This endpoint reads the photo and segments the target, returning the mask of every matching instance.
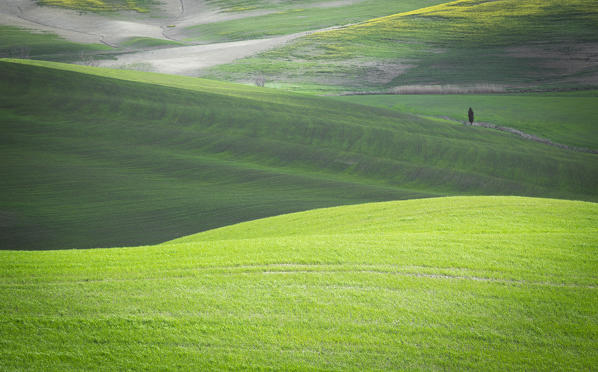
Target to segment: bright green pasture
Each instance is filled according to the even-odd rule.
[[[378,18],[345,28],[313,34],[273,50],[223,66],[213,67],[208,76],[216,78],[242,81],[250,71],[263,71],[267,80],[286,88],[305,91],[389,91],[400,86],[452,84],[467,87],[483,84],[495,84],[513,90],[523,89],[560,90],[576,87],[594,86],[598,63],[594,51],[598,36],[598,4],[592,0],[552,0],[548,1],[526,0],[460,0]]]
[[[15,27],[0,25],[0,57],[25,58],[30,58],[59,61],[72,61],[81,60],[82,55],[91,55],[107,51],[112,48],[101,44],[80,44],[67,41],[54,34],[49,33],[35,32]]]
[[[555,142],[574,146],[598,149],[598,137],[594,134],[598,133],[598,98],[595,90],[573,94],[563,93],[541,94],[479,95],[367,95],[337,97],[342,101],[394,109],[405,112],[428,116],[446,117],[467,122],[467,109],[473,107],[475,114],[475,120],[519,129],[527,133],[550,139]]]
[[[289,370],[535,370],[592,370],[598,363],[598,303],[596,270],[598,266],[598,209],[597,204],[543,199],[478,197],[474,198],[446,198],[373,204],[314,211],[262,220],[205,233],[183,242],[149,247],[33,252],[2,251],[0,259],[0,369],[7,370],[215,370],[266,369]]]
[[[186,33],[191,40],[218,42],[262,38],[320,29],[335,26],[343,26],[349,24],[366,21],[373,18],[416,9],[441,3],[445,0],[366,0],[355,2],[321,1],[284,1],[275,3],[260,1],[243,2],[215,1],[209,2],[223,9],[237,13],[260,10],[267,14],[259,14],[243,18],[198,25],[187,28]]]
[[[566,151],[480,128],[451,125],[395,111],[340,102],[328,98],[300,95],[199,79],[40,62],[1,61],[1,96],[0,191],[2,249],[78,248],[152,244],[205,230],[258,218],[320,207],[378,201],[449,195],[489,194],[542,196],[597,201],[598,165],[595,155]]]

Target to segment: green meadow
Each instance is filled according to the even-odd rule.
[[[536,370],[593,370],[598,362],[598,299],[597,292],[598,205],[594,203],[514,197],[457,197],[378,203],[318,210],[244,223],[167,243],[146,247],[36,252],[0,251],[0,349],[0,366],[6,370],[190,370],[276,369],[281,370]]]
[[[118,46],[72,43],[55,35],[0,25],[0,371],[138,370],[249,370],[594,371],[598,361],[598,154],[541,144],[504,131],[462,124],[472,106],[476,121],[509,127],[568,146],[597,150],[598,6],[594,0],[210,0],[163,3],[154,0],[38,0],[37,5],[110,17],[116,26],[182,40],[162,40],[130,34],[114,37]],[[204,70],[201,78],[59,63],[78,61],[88,65],[124,53],[133,53],[186,45],[266,38],[300,32],[307,34],[268,51]],[[173,51],[173,56],[188,62],[186,51]],[[257,76],[265,78],[265,88],[255,86]]]
[[[222,1],[212,1],[208,3],[214,5],[226,12],[241,14],[245,12],[258,12],[254,15],[250,14],[243,18],[197,25],[186,28],[185,32],[190,40],[205,42],[224,42],[269,37],[344,25],[361,22],[383,15],[389,15],[412,10],[427,6],[439,4],[444,0],[410,0],[406,1],[386,0],[366,0],[354,2],[320,1],[281,1],[276,3],[261,1],[244,1],[240,2]],[[266,12],[260,15],[259,11]]]
[[[299,91],[332,93],[349,91],[366,92],[390,92],[398,87],[418,85],[445,85],[450,84],[466,87],[481,85],[496,85],[507,91],[533,90],[560,90],[583,87],[595,87],[596,66],[595,45],[598,39],[598,6],[594,0],[551,1],[489,0],[459,0],[369,20],[349,27],[312,34],[276,49],[226,65],[213,68],[206,76],[213,78],[242,81],[253,71],[261,71],[272,86]]]
[[[325,98],[190,78],[51,63],[8,60],[0,62],[2,81],[2,165],[2,197],[4,249],[54,249],[152,244],[212,228],[263,217],[321,207],[379,201],[451,195],[520,195],[554,197],[593,201],[597,199],[598,170],[595,155],[562,150],[485,129],[452,125],[391,110],[352,104]]]
[[[448,118],[461,121],[467,121],[467,109],[473,106],[476,121],[487,122],[502,126],[515,128],[537,136],[550,139],[554,142],[593,149],[598,149],[598,139],[595,135],[598,129],[596,118],[598,114],[598,91],[581,91],[579,92],[566,92],[523,94],[471,94],[463,95],[457,94],[435,95],[420,94],[414,95],[363,95],[334,97],[343,101],[393,109],[406,113],[410,113],[435,118]]]

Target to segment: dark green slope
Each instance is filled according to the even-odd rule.
[[[193,91],[60,70],[61,65],[47,64],[53,68],[30,66],[0,61],[1,80],[0,205],[1,249],[73,248],[149,244],[245,220],[317,207],[385,200],[461,194],[513,194],[597,200],[598,177],[596,156],[564,151],[491,131],[434,122],[388,110],[344,103],[322,98],[287,94],[226,84],[213,88],[215,82],[205,82],[205,91]]]

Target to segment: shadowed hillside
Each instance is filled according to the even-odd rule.
[[[0,64],[1,88],[1,173],[2,248],[20,249],[43,248],[74,248],[154,243],[241,221],[318,207],[374,201],[465,194],[503,194],[536,195],[589,200],[597,200],[598,168],[595,155],[568,152],[477,128],[440,123],[390,110],[354,105],[327,99],[196,79],[38,62],[38,67],[3,60]],[[63,70],[74,69],[84,73]]]

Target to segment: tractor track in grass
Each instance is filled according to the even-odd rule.
[[[197,274],[226,276],[237,275],[297,275],[318,274],[325,275],[348,274],[359,274],[390,275],[411,278],[434,279],[460,281],[471,281],[505,285],[567,288],[598,289],[598,286],[590,284],[567,283],[548,281],[538,281],[522,279],[505,279],[471,275],[452,275],[444,273],[425,273],[412,271],[390,270],[372,265],[361,265],[361,267],[344,267],[338,264],[285,264],[222,266],[203,267],[191,269],[197,275],[161,275],[157,277],[133,278],[105,278],[83,279],[68,281],[53,281],[29,283],[0,283],[1,287],[11,287],[36,286],[41,284],[54,285],[81,283],[124,282],[145,281],[180,280],[198,278]],[[369,289],[374,288],[392,290],[392,288],[373,286],[356,287],[352,286],[325,285],[322,287],[327,287],[351,289]],[[161,274],[167,274],[178,270],[165,270]],[[296,268],[295,270],[282,268]],[[435,268],[440,270],[449,268]]]
[[[598,150],[581,147],[572,146],[554,142],[549,139],[541,137],[521,131],[521,130],[514,128],[497,125],[489,122],[473,122],[471,125],[466,122],[446,116],[436,116],[437,118],[462,124],[467,126],[480,127],[496,130],[513,134],[525,139],[536,142],[559,148],[571,151],[595,154],[598,154]]]

